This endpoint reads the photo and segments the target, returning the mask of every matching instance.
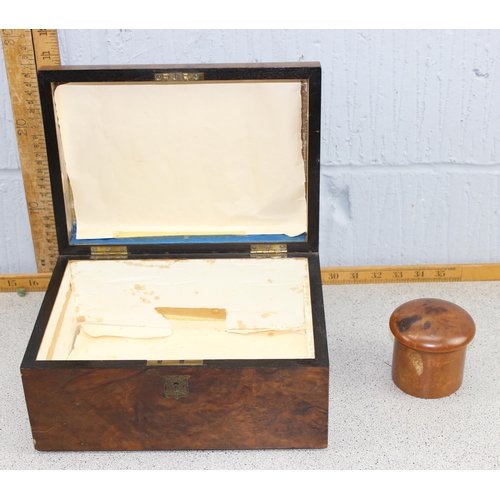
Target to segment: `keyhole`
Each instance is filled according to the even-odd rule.
[[[174,399],[184,398],[189,396],[189,391],[188,378],[191,376],[179,376],[164,376],[164,393],[166,398],[176,398]]]

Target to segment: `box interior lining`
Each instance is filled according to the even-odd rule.
[[[67,83],[55,87],[54,102],[58,130],[60,158],[68,217],[72,222],[69,231],[76,227],[73,241],[77,243],[113,239],[156,238],[187,237],[198,243],[197,238],[227,236],[245,239],[252,235],[282,235],[303,240],[307,231],[306,166],[302,81],[206,82],[189,85],[173,85],[150,83]]]
[[[129,260],[105,261],[69,261],[38,353],[37,360],[135,360],[282,359],[314,359],[314,342],[308,264],[307,258],[267,259],[235,259]]]

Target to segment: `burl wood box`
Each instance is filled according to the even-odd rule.
[[[21,372],[35,447],[39,450],[132,450],[318,448],[327,447],[329,366],[318,253],[321,69],[318,63],[167,67],[59,67],[40,71],[39,80],[60,255],[22,363]]]

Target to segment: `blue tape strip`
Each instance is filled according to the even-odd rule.
[[[245,236],[229,235],[205,236],[170,236],[148,237],[119,238],[97,239],[78,239],[75,237],[76,231],[75,227],[70,240],[70,245],[123,245],[146,244],[193,244],[242,243],[281,243],[302,242],[306,242],[306,233],[293,237],[285,235],[249,235]]]

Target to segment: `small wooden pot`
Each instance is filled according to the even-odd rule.
[[[403,391],[411,395],[422,398],[440,398],[453,394],[462,384],[467,344],[474,338],[475,326],[473,319],[465,310],[450,302],[438,299],[425,298],[407,302],[398,307],[391,316],[389,324],[392,333],[395,337],[392,370],[393,381]]]

